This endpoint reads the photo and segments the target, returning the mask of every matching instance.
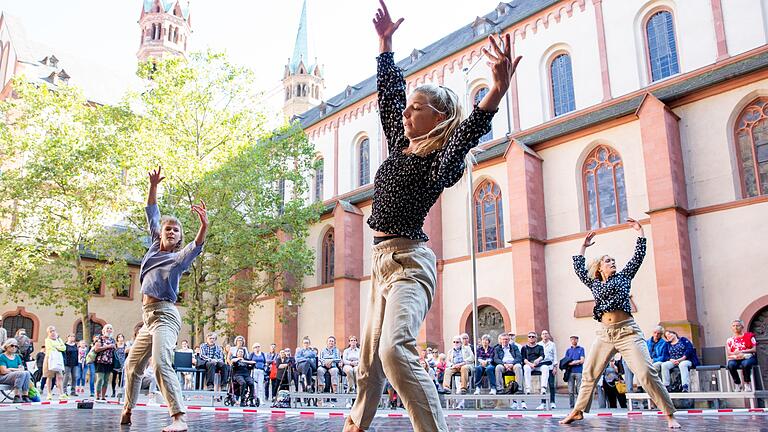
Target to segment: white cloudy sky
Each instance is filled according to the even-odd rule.
[[[0,11],[12,14],[22,22],[28,38],[51,47],[64,64],[67,55],[76,56],[80,63],[98,63],[99,68],[110,71],[104,79],[119,89],[129,83],[134,72],[140,35],[137,23],[143,0],[0,0]],[[278,94],[269,105],[272,109],[279,109],[279,91],[284,67],[293,50],[302,0],[191,0],[191,17],[193,33],[190,40],[191,50],[225,50],[235,62],[249,66],[257,72],[259,89],[265,92]],[[377,52],[377,40],[371,21],[378,4],[378,0],[308,0],[308,26],[310,53],[324,68],[326,80],[325,96],[329,97],[375,73],[374,58]],[[394,43],[397,59],[404,57],[414,48],[420,48],[473,21],[476,16],[489,13],[500,0],[389,0],[388,5],[393,16],[406,18]]]

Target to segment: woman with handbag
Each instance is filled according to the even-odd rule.
[[[45,357],[43,363],[43,375],[46,379],[47,400],[52,400],[52,381],[55,377],[60,399],[68,399],[68,395],[64,392],[63,385],[64,357],[62,353],[66,350],[66,346],[63,340],[59,336],[56,330],[55,326],[47,326],[47,336],[45,342]]]
[[[622,409],[627,407],[625,392],[626,394],[626,384],[623,382],[622,377],[623,368],[621,360],[621,356],[617,354],[609,363],[605,369],[603,375],[603,387],[607,404],[609,408],[617,408],[617,403]]]
[[[106,324],[102,329],[102,333],[94,347],[96,354],[95,364],[96,376],[96,400],[106,400],[106,394],[110,377],[114,368],[114,354],[116,342],[112,336],[113,332],[113,328],[111,324]]]

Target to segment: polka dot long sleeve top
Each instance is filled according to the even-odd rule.
[[[585,257],[581,255],[573,256],[573,263],[575,271],[580,280],[591,290],[595,300],[595,305],[593,309],[594,320],[600,321],[605,312],[616,310],[621,310],[631,315],[631,305],[629,299],[632,279],[640,268],[646,253],[646,237],[638,237],[633,256],[624,268],[610,277],[605,281],[590,278],[585,263]]]
[[[476,106],[468,118],[464,120],[448,138],[443,147],[423,157],[404,152],[410,141],[406,138],[401,114],[406,107],[405,81],[402,72],[395,64],[392,51],[379,54],[377,73],[378,102],[382,127],[388,143],[389,155],[379,168],[374,179],[374,191],[372,211],[367,224],[374,230],[415,240],[427,241],[428,237],[422,228],[426,215],[443,190],[454,185],[462,177],[465,166],[464,158],[471,148],[477,145],[480,137],[491,130],[491,120],[497,111],[489,112],[481,110]]]

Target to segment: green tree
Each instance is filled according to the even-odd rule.
[[[153,61],[139,65],[139,76],[145,79],[147,87],[129,97],[128,104],[139,112],[136,148],[144,171],[161,164],[166,175],[158,200],[162,213],[177,216],[188,234],[197,228],[197,221],[188,209],[202,198],[208,204],[210,224],[205,248],[181,282],[182,302],[187,309],[183,319],[192,326],[194,344],[201,342],[205,331],[231,331],[226,315],[233,306],[246,311],[262,297],[272,295],[279,289],[287,290],[295,304],[300,304],[302,276],[313,271],[314,253],[305,244],[309,226],[319,215],[318,206],[308,206],[305,201],[315,153],[300,127],[285,125],[271,132],[261,111],[252,71],[229,62],[223,54],[209,52],[190,55],[189,59],[176,58]],[[129,175],[138,190],[146,187],[144,172]],[[137,212],[132,216],[137,226],[144,226],[143,215]]]
[[[131,161],[128,145],[134,126],[127,106],[103,106],[89,103],[77,87],[61,86],[54,89],[31,84],[21,77],[13,80],[14,96],[0,103],[0,147],[3,160],[0,178],[0,265],[5,270],[0,276],[0,291],[15,301],[29,300],[56,308],[58,313],[70,307],[82,318],[84,338],[89,338],[89,302],[95,285],[106,279],[107,286],[113,286],[127,274],[127,260],[135,246],[135,233],[114,227],[128,204],[128,189],[123,177]]]

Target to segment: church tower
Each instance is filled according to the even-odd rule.
[[[150,58],[161,58],[171,56],[186,56],[187,50],[188,38],[191,32],[188,0],[144,0],[139,22],[141,33],[140,47],[137,53],[138,61],[143,62]]]
[[[290,119],[307,111],[320,103],[323,97],[324,81],[320,67],[314,62],[309,62],[306,9],[306,0],[304,0],[300,21],[293,54],[285,68],[283,83],[285,98],[283,110],[286,117]]]

